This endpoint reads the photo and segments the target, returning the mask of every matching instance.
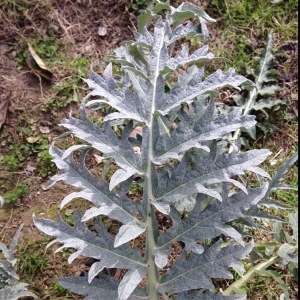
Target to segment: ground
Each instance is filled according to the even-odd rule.
[[[99,1],[63,0],[33,1],[23,0],[15,1],[5,0],[0,3],[0,127],[0,195],[9,200],[10,204],[6,204],[0,211],[0,242],[8,243],[21,223],[25,223],[21,234],[19,253],[23,258],[19,268],[21,274],[30,273],[32,278],[31,290],[42,299],[82,299],[78,296],[70,295],[57,286],[53,289],[57,277],[81,272],[87,269],[88,262],[79,260],[69,266],[67,262],[68,251],[61,255],[54,255],[54,247],[44,250],[50,239],[36,230],[32,221],[33,213],[39,217],[55,218],[61,201],[68,191],[65,186],[58,184],[55,188],[44,190],[43,185],[51,175],[55,174],[56,170],[48,154],[49,144],[64,130],[57,124],[72,111],[76,113],[79,103],[85,92],[85,86],[81,78],[86,78],[90,68],[101,69],[106,65],[107,55],[123,41],[131,39],[136,25],[136,11],[130,9],[129,1],[121,0]],[[282,158],[290,152],[296,141],[284,138],[287,133],[294,139],[297,123],[294,118],[297,113],[295,100],[297,73],[295,69],[285,70],[286,62],[293,66],[296,62],[297,43],[292,39],[282,44],[282,56],[278,61],[278,67],[285,76],[281,82],[285,92],[282,97],[288,96],[292,104],[288,113],[293,116],[285,122],[289,124],[286,128],[281,124],[277,124],[280,131],[272,132],[274,138],[279,139],[281,143],[274,145],[283,151]],[[33,67],[28,58],[28,42],[46,64],[50,75],[48,79],[40,74],[41,69]],[[255,51],[263,49],[263,42],[260,36],[251,31],[249,42]],[[24,256],[28,248],[35,249],[30,258]],[[222,36],[212,35],[212,41],[222,40]],[[74,208],[62,212],[66,218]],[[207,7],[206,1],[192,1]],[[9,101],[8,111],[1,104]],[[220,44],[214,43],[215,51]],[[217,11],[210,7],[212,13]],[[6,114],[5,121],[1,123]]]

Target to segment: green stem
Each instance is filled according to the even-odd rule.
[[[242,277],[230,285],[223,293],[223,295],[230,295],[240,288],[248,282],[256,275],[258,275],[260,271],[267,269],[267,268],[275,263],[279,258],[278,256],[273,256],[275,257],[271,257],[269,260],[262,262],[255,266],[250,270]]]

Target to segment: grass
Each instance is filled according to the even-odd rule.
[[[291,40],[297,40],[298,26],[297,15],[298,5],[298,1],[292,0],[281,1],[249,0],[227,0],[223,1],[217,0],[212,0],[213,16],[218,19],[218,28],[223,26],[223,29],[214,42],[215,46],[215,54],[230,59],[233,65],[237,67],[240,61],[253,65],[256,56],[258,56],[263,48],[263,41],[267,32],[272,31],[275,38],[275,48]]]

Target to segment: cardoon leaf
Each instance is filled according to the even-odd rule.
[[[248,189],[248,195],[243,192],[239,192],[229,197],[227,187],[222,194],[222,202],[217,201],[215,200],[204,209],[201,208],[204,197],[198,196],[195,206],[188,216],[188,217],[181,220],[178,215],[173,221],[173,226],[158,238],[158,245],[155,250],[164,249],[168,245],[175,241],[181,241],[185,243],[185,249],[201,254],[204,251],[200,244],[196,245],[197,241],[211,239],[220,235],[224,234],[234,239],[243,246],[244,244],[242,236],[233,228],[225,223],[243,217],[243,212],[247,210],[250,206],[258,203],[263,197],[269,185],[265,185],[263,188]],[[173,214],[178,214],[174,209]]]
[[[113,107],[117,109],[120,113],[128,118],[138,121],[143,122],[145,121],[145,117],[143,114],[143,104],[139,98],[132,99],[130,92],[127,87],[124,91],[120,91],[116,82],[112,77],[108,78],[104,78],[93,72],[92,71],[90,79],[85,80],[91,90],[86,97],[86,99],[92,96],[99,96],[103,97],[99,102],[108,104]]]
[[[195,63],[204,63],[210,61],[215,56],[211,53],[208,53],[208,46],[205,46],[195,51],[194,53],[189,56],[188,53],[188,48],[189,47],[185,46],[178,55],[177,58],[170,58],[167,60],[165,68],[167,68],[170,70],[176,70],[178,67]],[[165,72],[164,70],[163,73]]]
[[[176,168],[172,170],[170,175],[167,174],[167,171],[157,170],[158,185],[156,188],[156,202],[161,202],[165,204],[177,202],[178,199],[191,195],[197,192],[206,194],[221,200],[221,196],[214,190],[209,188],[209,185],[224,182],[230,182],[247,193],[246,189],[242,184],[235,180],[231,179],[232,176],[241,175],[249,168],[258,165],[265,160],[270,153],[268,150],[253,150],[237,155],[235,151],[229,155],[224,154],[215,159],[214,154],[208,153],[203,159],[196,162],[193,168],[189,170],[190,160],[189,156],[186,153]]]
[[[154,75],[151,75],[155,78],[159,71],[163,70],[167,61],[168,61],[169,57],[167,50],[166,44],[164,42],[166,33],[165,30],[165,25],[161,18],[160,18],[156,24],[155,28],[154,29],[154,42],[152,50],[150,54],[148,64],[150,72]]]
[[[101,129],[90,121],[87,117],[83,107],[81,110],[83,121],[77,120],[71,117],[62,121],[61,125],[68,129],[76,136],[84,141],[89,143],[96,149],[103,153],[106,157],[110,157],[114,158],[116,162],[121,168],[126,169],[138,174],[142,172],[143,168],[141,158],[139,154],[134,152],[132,146],[128,140],[129,135],[132,129],[132,123],[130,122],[127,126],[127,130],[128,134],[124,134],[120,139],[111,128],[109,123],[107,123],[104,129]]]
[[[18,284],[10,286],[10,285],[3,287],[5,288],[0,289],[0,299],[4,299],[17,300],[22,297],[30,297],[37,298],[37,296],[28,290],[27,289],[28,284],[26,283],[18,283]]]
[[[78,250],[69,256],[68,262],[70,263],[80,255],[94,258],[100,260],[100,262],[96,262],[94,269],[91,268],[93,274],[88,277],[90,282],[97,274],[96,269],[99,273],[104,267],[111,268],[122,268],[132,270],[139,268],[147,268],[139,252],[135,249],[130,248],[128,245],[122,245],[116,249],[114,246],[114,238],[108,234],[104,227],[99,225],[98,234],[96,234],[88,230],[87,226],[80,220],[81,216],[77,213],[75,220],[75,226],[72,227],[65,223],[59,215],[59,220],[57,223],[51,220],[39,219],[34,216],[33,219],[36,226],[42,231],[57,238],[47,245],[49,246],[57,242],[64,244],[55,251],[57,252],[64,248],[73,248]]]
[[[298,159],[298,152],[297,152],[284,162],[276,172],[273,176],[269,184],[269,188],[265,196],[266,197],[270,196],[271,193],[278,189],[284,188],[291,188],[289,187],[285,187],[285,185],[281,184],[281,182],[284,178],[284,177],[291,168],[296,162]]]
[[[63,152],[54,146],[51,145],[50,152],[54,158],[54,161],[58,167],[63,173],[53,176],[48,182],[47,188],[48,188],[55,184],[57,181],[62,180],[66,183],[80,189],[80,192],[74,192],[65,197],[60,206],[63,207],[75,198],[83,198],[91,202],[98,207],[101,206],[98,212],[111,217],[124,223],[137,224],[138,228],[143,225],[135,218],[136,210],[130,199],[125,196],[127,195],[117,195],[110,191],[107,183],[98,181],[100,180],[90,173],[85,166],[85,152],[81,156],[81,165],[77,165],[74,161],[72,157],[67,157],[62,161]],[[88,215],[84,215],[85,219],[91,217]],[[93,216],[96,216],[94,209]]]
[[[133,175],[135,174],[134,170],[128,170],[118,169],[112,176],[109,185],[109,189],[111,190],[120,183],[127,180],[129,178]]]
[[[169,158],[179,159],[181,153],[188,150],[193,147],[200,148],[209,151],[209,149],[203,142],[216,139],[223,137],[227,134],[241,127],[250,127],[255,125],[254,116],[242,116],[242,111],[239,109],[234,110],[230,113],[226,115],[214,116],[214,110],[215,106],[214,101],[210,101],[208,106],[204,106],[198,103],[195,107],[190,106],[188,112],[183,112],[179,115],[180,123],[169,135],[167,132],[158,132],[160,131],[159,127],[157,128],[156,139],[154,162],[157,163],[164,163]]]
[[[253,226],[253,220],[246,214],[249,209],[254,211],[268,189],[268,183],[262,183],[261,177],[270,178],[259,166],[271,152],[264,150],[240,151],[239,129],[249,130],[255,126],[254,117],[245,115],[246,108],[226,110],[217,114],[213,97],[220,89],[228,86],[237,89],[248,80],[231,69],[209,73],[204,68],[205,63],[214,58],[206,45],[190,54],[188,47],[184,46],[177,51],[176,44],[180,39],[201,36],[205,41],[209,37],[206,22],[213,21],[202,9],[184,2],[177,9],[166,3],[160,3],[147,10],[139,20],[142,25],[157,19],[153,26],[153,33],[144,27],[134,34],[135,41],[127,41],[109,58],[120,65],[123,73],[114,76],[112,64],[108,65],[101,76],[92,71],[87,81],[90,91],[82,102],[79,119],[70,117],[62,121],[62,125],[83,142],[63,151],[53,145],[50,150],[53,159],[61,173],[52,177],[46,185],[47,189],[60,180],[78,189],[62,199],[62,208],[76,198],[86,199],[93,204],[83,214],[75,213],[74,227],[65,223],[60,216],[58,222],[33,217],[37,228],[56,238],[48,245],[58,242],[62,245],[57,251],[67,247],[76,249],[68,259],[70,263],[80,255],[93,258],[93,263],[87,275],[61,280],[61,284],[72,291],[86,296],[86,299],[152,300],[165,299],[240,299],[235,296],[227,297],[213,294],[212,278],[233,278],[228,269],[243,270],[241,262],[251,249],[252,245],[245,246],[241,234],[233,227],[237,218]],[[104,164],[95,171],[96,165],[89,170],[91,149],[97,149]],[[261,187],[252,189],[247,182],[248,172],[254,173],[260,180]],[[112,274],[110,269],[118,269],[119,282],[104,274]],[[171,250],[177,244],[181,256],[173,256]],[[221,236],[239,243],[222,244]],[[100,122],[93,121],[101,107]],[[163,9],[165,18],[157,16]],[[236,132],[235,138],[231,139],[231,132]],[[145,291],[141,289],[146,278]],[[89,117],[89,109],[92,110],[93,117]],[[211,239],[220,241],[212,245]],[[230,147],[231,140],[237,140]],[[168,266],[168,270],[159,270]],[[266,89],[261,92],[271,93]],[[114,171],[111,175],[111,165]]]
[[[127,224],[121,226],[117,235],[114,242],[114,246],[117,247],[123,244],[128,242],[137,237],[145,231],[147,229],[143,226],[138,226],[138,224]]]
[[[75,293],[86,296],[83,300],[97,300],[118,299],[118,288],[119,282],[115,280],[111,277],[102,273],[100,273],[97,278],[96,278],[90,283],[88,282],[88,278],[86,274],[81,277],[63,277],[58,280],[59,284],[65,288]],[[147,296],[143,290],[138,287],[128,299],[129,300],[146,300]]]
[[[147,269],[145,268],[138,268],[140,269],[131,270],[127,271],[122,280],[120,283],[118,290],[118,300],[124,300],[128,299],[137,286],[147,273]]]
[[[212,22],[216,21],[208,15],[204,10],[192,4],[187,2],[183,2],[178,8],[171,7],[171,11],[170,18],[173,22],[177,22],[183,19],[194,18],[195,18],[195,16],[201,17],[208,21]]]
[[[162,293],[174,293],[187,291],[193,289],[213,289],[214,287],[209,278],[220,278],[231,279],[232,275],[228,270],[229,267],[238,267],[243,270],[240,260],[245,257],[251,250],[254,245],[250,244],[245,247],[239,245],[235,246],[231,244],[227,247],[221,248],[221,240],[205,250],[201,255],[191,253],[188,257],[184,251],[179,258],[163,277],[157,287],[158,290]]]
[[[234,69],[230,68],[227,72],[224,73],[220,70],[207,77],[202,81],[190,81],[183,85],[183,81],[185,77],[185,75],[182,76],[181,82],[177,84],[171,89],[170,94],[166,95],[163,100],[159,102],[157,106],[157,110],[164,115],[184,102],[190,103],[194,99],[199,96],[206,93],[211,92],[223,87],[228,86],[239,89],[239,86],[247,80],[246,78],[242,76],[235,73]]]

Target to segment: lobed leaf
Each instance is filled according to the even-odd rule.
[[[176,108],[180,105],[185,102],[190,103],[197,97],[206,93],[210,93],[220,88],[228,86],[238,89],[241,84],[248,80],[244,77],[235,73],[234,69],[230,68],[227,72],[224,73],[220,70],[218,70],[214,73],[210,75],[203,80],[203,70],[199,69],[193,68],[195,78],[190,76],[190,71],[181,76],[180,80],[171,90],[169,94],[165,94],[163,100],[157,104],[157,110],[163,115],[168,114],[171,110]]]
[[[88,210],[83,219],[86,220],[101,214],[106,215],[114,219],[118,220],[124,224],[129,224],[136,227],[139,233],[141,231],[141,227],[146,227],[136,218],[137,208],[133,205],[131,200],[125,195],[126,191],[118,195],[111,191],[110,192],[109,185],[103,181],[102,182],[91,173],[85,166],[85,158],[87,151],[82,152],[79,165],[75,163],[73,158],[69,156],[62,159],[64,152],[53,145],[50,148],[50,153],[54,158],[53,160],[59,169],[63,172],[52,177],[47,183],[46,188],[49,188],[54,185],[57,181],[61,180],[68,184],[80,189],[81,191],[72,193],[65,197],[60,205],[63,207],[75,198],[83,198],[91,202],[98,207],[98,209],[92,208],[92,210]]]
[[[119,282],[115,280],[111,277],[102,273],[100,273],[90,284],[88,281],[88,277],[86,274],[81,277],[63,277],[58,280],[60,285],[69,290],[75,293],[86,296],[83,300],[97,300],[118,299],[118,288]],[[133,293],[129,296],[128,300],[146,300],[147,297],[144,291],[140,288],[136,288]]]
[[[222,201],[221,195],[212,188],[209,188],[210,185],[223,182],[228,182],[233,184],[247,193],[247,191],[244,185],[231,177],[238,175],[242,175],[248,169],[258,165],[265,160],[270,153],[268,150],[252,150],[238,155],[235,151],[228,155],[223,154],[216,158],[214,154],[211,152],[201,159],[195,162],[194,166],[190,169],[190,156],[186,153],[183,157],[178,165],[173,169],[167,170],[156,170],[157,181],[157,185],[155,188],[155,201],[152,203],[159,209],[156,204],[167,205],[178,201],[182,198],[198,192],[209,195]]]
[[[200,100],[194,107],[190,105],[187,112],[179,112],[180,123],[176,128],[171,131],[172,127],[166,132],[160,132],[160,129],[157,123],[159,119],[155,119],[154,132],[155,136],[154,147],[155,151],[154,155],[153,162],[159,164],[164,163],[169,158],[179,159],[182,153],[192,148],[200,148],[209,151],[209,149],[203,142],[214,140],[224,137],[225,135],[242,127],[252,127],[255,123],[254,116],[242,116],[242,111],[239,109],[234,109],[230,114],[216,116],[214,115],[215,105],[212,99],[207,106],[201,104]]]
[[[235,246],[231,244],[227,247],[221,248],[221,240],[207,249],[201,255],[192,253],[188,257],[184,251],[179,258],[161,279],[157,287],[158,291],[164,294],[167,293],[174,293],[187,291],[193,289],[208,289],[212,290],[214,287],[209,278],[222,278],[229,279],[233,278],[231,273],[227,270],[230,266],[244,270],[240,262],[251,250],[254,245],[250,244],[245,247],[239,245]]]
[[[68,259],[69,264],[80,255],[94,258],[100,260],[100,261],[93,264],[89,272],[89,282],[102,271],[103,268],[122,268],[131,270],[140,269],[148,269],[142,258],[138,250],[132,248],[127,245],[122,245],[116,249],[114,246],[114,239],[106,230],[103,226],[98,225],[96,234],[90,231],[86,225],[81,220],[81,215],[77,212],[75,216],[75,223],[74,228],[63,221],[60,215],[57,223],[51,220],[43,219],[39,219],[33,216],[34,223],[40,230],[49,235],[57,238],[49,243],[47,247],[57,242],[62,243],[62,246],[55,251],[57,252],[65,248],[73,248],[77,250],[76,252],[72,253]]]
[[[215,200],[203,209],[202,208],[202,203],[204,199],[203,195],[198,195],[194,208],[189,212],[188,217],[181,220],[180,215],[174,210],[171,215],[173,219],[173,226],[162,235],[158,239],[156,251],[166,248],[168,246],[170,247],[172,242],[181,241],[185,243],[185,250],[194,252],[201,254],[205,249],[199,244],[197,242],[214,238],[223,234],[230,237],[235,240],[243,246],[244,244],[241,234],[227,223],[231,221],[243,217],[243,212],[247,210],[251,206],[256,204],[263,198],[268,186],[267,184],[260,188],[248,189],[248,194],[241,192],[236,193],[230,197],[228,195],[228,189],[224,187],[222,195],[222,202]]]

